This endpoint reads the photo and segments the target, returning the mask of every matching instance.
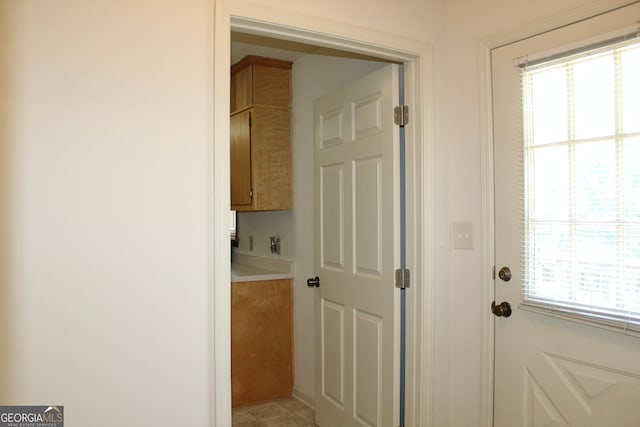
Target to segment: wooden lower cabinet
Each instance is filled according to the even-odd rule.
[[[292,297],[292,284],[290,279],[246,282],[233,282],[231,288],[231,362],[232,406],[237,407],[291,396],[293,383]]]

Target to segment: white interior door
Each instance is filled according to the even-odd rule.
[[[399,128],[393,124],[393,107],[399,102],[398,65],[387,65],[338,90],[321,97],[314,102],[315,132],[314,190],[315,194],[315,266],[320,282],[316,298],[316,423],[322,427],[371,426],[392,426],[398,419],[399,338],[398,325],[399,291],[394,285],[394,270],[399,264],[399,202],[398,198],[399,176]]]
[[[497,49],[492,52],[492,70],[494,109],[495,191],[495,256],[496,262],[495,303],[509,302],[512,310],[511,316],[495,317],[495,390],[494,425],[500,427],[527,426],[575,426],[579,427],[624,426],[640,426],[640,337],[630,332],[618,331],[577,317],[544,309],[536,310],[523,305],[522,289],[524,273],[522,236],[530,231],[520,225],[527,203],[537,203],[521,177],[525,162],[547,162],[546,169],[539,169],[535,184],[537,192],[547,191],[548,203],[533,206],[541,211],[567,208],[583,202],[570,203],[577,195],[567,190],[566,182],[575,181],[584,165],[576,154],[598,139],[580,140],[571,148],[564,142],[551,137],[533,157],[523,157],[523,124],[527,121],[521,117],[521,94],[520,67],[516,64],[573,50],[638,29],[637,23],[640,18],[640,5],[636,4],[610,13]],[[549,135],[555,132],[577,134],[576,127],[595,125],[613,110],[600,111],[589,123],[577,124],[577,109],[599,109],[598,101],[573,99],[569,114],[562,104],[555,114],[557,105],[542,106],[535,114],[558,126],[548,129]],[[600,260],[593,259],[592,266],[616,255],[616,244],[619,249],[634,242],[617,241],[610,253],[600,252]],[[626,151],[617,161],[630,161],[637,166],[640,151]],[[625,135],[630,147],[640,144],[640,128]],[[558,277],[562,267],[552,259],[545,277]],[[628,199],[638,199],[640,188],[628,188],[622,194]],[[571,250],[595,251],[600,242],[591,247],[578,241]],[[565,243],[558,241],[553,257],[564,258]],[[510,267],[511,280],[502,280],[498,273],[504,267]],[[637,127],[640,115],[625,117],[626,125]],[[640,92],[631,82],[640,76],[627,73],[627,88]],[[630,298],[638,298],[640,289],[636,283],[635,289],[627,288]],[[601,192],[607,183],[603,180],[593,187],[593,194]],[[574,268],[573,273],[588,275],[589,266]],[[586,83],[597,89],[601,81],[598,76]],[[638,98],[640,93],[627,93],[625,102]],[[564,222],[559,221],[554,226],[577,227]],[[554,279],[553,286],[562,287],[564,281]],[[572,86],[566,91],[573,96],[577,88]],[[530,248],[535,251],[541,250],[535,241]],[[589,173],[595,173],[600,166],[594,166]],[[572,164],[566,156],[576,156]],[[636,253],[632,263],[636,263],[640,255]],[[536,283],[537,276],[526,283]],[[543,217],[546,212],[535,212]],[[603,292],[598,298],[607,298]]]

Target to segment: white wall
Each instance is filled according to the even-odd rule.
[[[319,96],[345,84],[381,66],[382,63],[317,55],[307,55],[294,62],[292,72],[292,125],[293,185],[294,207],[291,211],[239,213],[239,223],[241,235],[239,252],[261,256],[271,257],[268,236],[277,234],[281,236],[282,257],[296,261],[296,275],[294,281],[294,327],[295,393],[300,397],[312,400],[315,395],[315,373],[314,292],[306,286],[306,279],[315,275],[313,245],[314,238],[313,233],[314,215],[313,202],[313,100]],[[254,235],[254,252],[249,251],[248,235]]]
[[[0,403],[5,404],[64,404],[68,426],[204,426],[209,424],[209,303],[211,283],[212,137],[213,8],[208,0],[166,1],[3,0],[0,4],[0,166],[2,254],[0,309],[1,317]]]
[[[64,403],[69,425],[207,425],[209,405],[209,293],[211,286],[211,208],[214,195],[211,185],[212,82],[212,0],[177,1],[69,0],[5,0],[0,3],[0,215],[2,238],[0,272],[0,400],[4,403]],[[332,20],[377,32],[387,32],[429,43],[433,48],[433,92],[424,92],[433,99],[435,158],[435,272],[436,324],[433,426],[469,427],[482,425],[479,408],[483,312],[487,310],[481,287],[481,241],[470,251],[452,251],[450,227],[452,220],[471,220],[477,232],[481,223],[479,79],[477,49],[480,40],[511,29],[538,28],[575,9],[589,6],[598,11],[617,0],[482,0],[399,0],[386,2],[326,0],[253,0],[254,4]],[[297,234],[292,248],[300,246]]]

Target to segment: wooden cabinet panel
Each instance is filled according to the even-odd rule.
[[[231,114],[254,105],[265,105],[289,108],[291,103],[291,62],[249,55],[231,67]]]
[[[253,103],[256,105],[268,105],[289,108],[291,96],[291,77],[290,69],[271,67],[267,66],[253,65]]]
[[[253,102],[253,66],[248,66],[238,70],[238,71],[232,74],[231,89],[231,113],[239,111],[250,106]]]
[[[239,211],[262,211],[292,209],[292,193],[291,189],[292,173],[290,138],[290,110],[256,106],[231,116],[231,209]]]
[[[251,147],[253,182],[253,210],[273,210],[292,209],[292,193],[291,189],[292,171],[292,166],[290,140],[290,111],[265,107],[254,107],[252,111]]]
[[[251,169],[251,154],[250,111],[244,111],[231,117],[230,132],[230,146],[231,174],[230,178],[231,186],[231,200],[233,205],[251,206],[252,201],[251,190],[252,192]]]
[[[292,299],[291,279],[233,283],[231,289],[231,361],[232,407],[241,406],[291,396],[293,383]]]

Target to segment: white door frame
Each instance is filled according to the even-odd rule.
[[[210,335],[210,390],[211,397],[210,426],[231,426],[230,353],[230,260],[228,236],[229,182],[229,106],[230,34],[232,30],[333,48],[401,62],[405,64],[405,103],[411,106],[410,123],[406,128],[407,154],[407,263],[412,275],[407,301],[407,358],[406,409],[407,425],[432,426],[434,338],[433,299],[434,285],[434,223],[433,206],[434,182],[433,104],[431,48],[423,43],[395,35],[257,4],[244,0],[215,0],[213,105],[214,109],[213,182],[215,190],[214,201],[213,289],[209,304],[211,330]]]
[[[493,35],[478,42],[478,55],[480,80],[481,166],[482,202],[481,242],[481,281],[483,292],[482,302],[486,308],[482,313],[483,346],[482,351],[481,390],[481,417],[482,425],[488,427],[493,426],[494,353],[494,317],[489,308],[494,298],[494,280],[492,280],[492,270],[495,264],[494,251],[495,247],[494,194],[493,170],[494,166],[491,65],[491,50],[512,43],[531,37],[634,3],[639,0],[602,0],[582,7],[532,22],[519,25],[517,29]]]

